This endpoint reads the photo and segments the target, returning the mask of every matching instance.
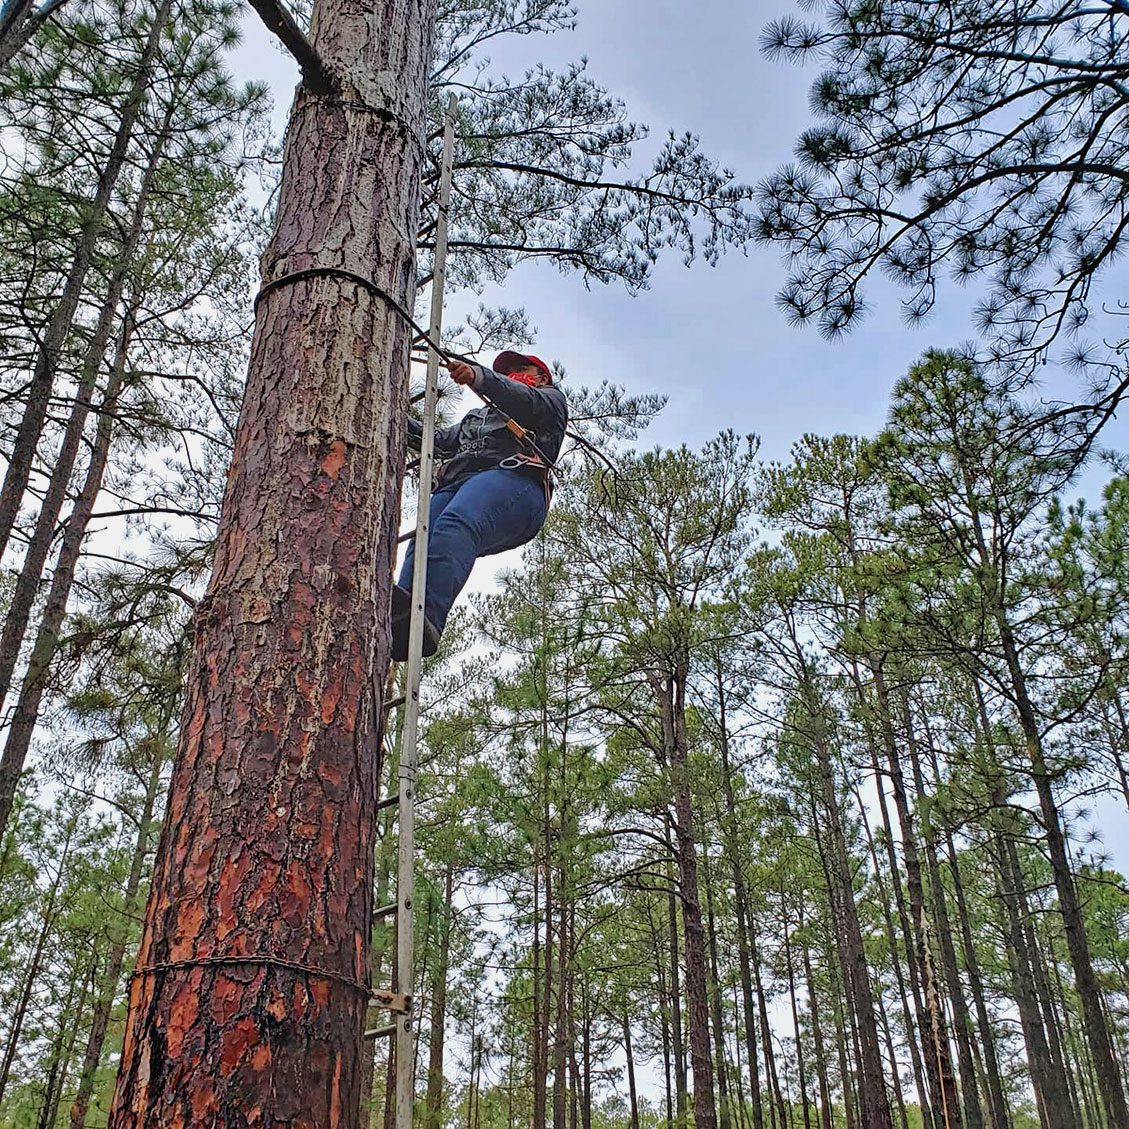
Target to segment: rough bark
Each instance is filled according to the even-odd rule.
[[[29,42],[36,33],[63,4],[66,0],[45,0],[36,8],[34,0],[14,0],[5,7],[0,20],[0,71]]]
[[[258,308],[250,368],[218,533],[214,571],[199,611],[180,740],[130,1001],[111,1127],[227,1125],[333,1129],[355,1125],[360,1103],[377,795],[376,751],[388,652],[388,599],[398,517],[410,329],[379,295],[341,275],[306,277],[267,290]],[[371,280],[407,307],[411,302],[426,88],[435,0],[317,0],[311,22],[311,41],[341,82],[340,97],[318,98],[299,88],[288,128],[276,228],[262,261],[266,283],[312,267],[337,268]]]

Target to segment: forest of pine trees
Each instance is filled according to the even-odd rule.
[[[565,383],[579,439],[564,466],[546,530],[486,593],[465,598],[425,673],[416,884],[417,1118],[423,1129],[1129,1129],[1129,884],[1109,856],[1129,825],[1129,455],[1105,449],[1103,430],[1129,380],[1119,353],[1095,384],[1093,358],[1079,355],[1078,401],[1050,408],[1029,382],[1029,360],[1054,337],[1040,309],[1036,327],[1022,334],[1015,292],[999,301],[1010,329],[983,351],[930,349],[894,385],[883,428],[876,435],[803,435],[783,462],[762,456],[758,438],[721,429],[700,447],[648,447],[647,428],[665,410],[661,396]],[[217,630],[197,609],[211,565],[250,352],[260,254],[267,261],[284,151],[271,130],[269,92],[229,63],[244,13],[229,0],[8,0],[0,9],[0,1129],[94,1129],[108,1125],[126,1008],[189,682],[194,634]],[[428,93],[432,126],[447,88],[460,92],[451,289],[499,283],[524,261],[544,258],[578,283],[642,289],[664,254],[708,263],[757,239],[809,240],[788,294],[838,331],[855,316],[812,250],[813,182],[793,170],[756,190],[672,133],[650,164],[637,156],[645,131],[582,65],[531,68],[516,84],[491,70],[484,52],[497,36],[566,33],[577,14],[562,0],[446,0],[438,7]],[[525,310],[483,307],[451,329],[448,342],[467,352],[525,343]],[[362,1115],[349,1125],[390,1129],[391,1094],[385,1046],[362,1052]],[[372,905],[391,901],[397,855],[392,808],[378,814]],[[426,296],[434,227],[435,136],[425,157],[416,272]],[[1024,224],[1049,227],[1082,205],[1047,195],[1033,215],[1011,211],[1012,254]],[[1104,87],[1089,137],[1116,137],[1124,94],[1120,78]],[[386,730],[366,770],[395,792],[400,733]],[[395,943],[386,924],[373,929],[371,979],[389,983]],[[805,141],[825,172],[855,140],[831,131]],[[816,49],[797,24],[768,34],[768,49]],[[901,282],[932,287],[934,268],[904,254]],[[1085,73],[1127,58],[1112,29]],[[983,40],[1007,6],[984,0],[975,21]],[[1079,175],[1110,215],[1127,202]],[[1077,237],[1087,299],[1097,265]],[[999,250],[965,247],[973,274]],[[288,920],[282,904],[261,907],[264,918]],[[843,119],[866,113],[841,93]]]

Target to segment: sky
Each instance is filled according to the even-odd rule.
[[[957,347],[974,337],[970,311],[977,294],[948,284],[931,319],[910,328],[901,321],[898,291],[881,281],[870,288],[871,314],[855,331],[833,342],[789,324],[773,299],[786,274],[777,248],[754,246],[728,253],[715,268],[700,262],[686,268],[675,255],[659,261],[649,290],[632,297],[620,286],[585,288],[580,278],[543,263],[522,264],[500,288],[448,297],[448,321],[482,302],[524,307],[538,331],[534,352],[565,367],[570,384],[618,383],[632,393],[661,392],[669,405],[642,438],[645,444],[698,446],[724,428],[759,435],[763,457],[786,460],[791,445],[806,433],[874,433],[884,422],[891,386],[928,347]],[[656,145],[671,130],[698,134],[704,150],[735,170],[740,180],[754,184],[791,158],[796,137],[812,121],[807,94],[815,71],[767,59],[758,50],[759,35],[771,18],[797,9],[792,0],[579,0],[578,27],[571,33],[497,40],[492,55],[495,70],[514,75],[537,63],[560,67],[584,55],[591,76],[624,101],[632,118],[649,124]],[[248,12],[242,41],[230,60],[237,78],[267,81],[275,96],[275,124],[281,133],[297,76],[297,68]],[[1095,815],[1120,862],[1129,863],[1129,834],[1115,804]],[[1076,379],[1049,366],[1043,370],[1044,395],[1070,395]],[[469,590],[489,588],[498,567],[515,563],[511,554],[479,564]],[[1107,429],[1106,442],[1129,450],[1129,428],[1122,418]],[[1096,500],[1104,474],[1098,468],[1083,478],[1082,489]]]

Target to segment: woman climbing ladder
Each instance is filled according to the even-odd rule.
[[[505,350],[496,359],[492,369],[451,359],[447,366],[455,383],[470,387],[486,401],[485,406],[468,412],[458,424],[435,432],[435,454],[444,461],[431,499],[423,651],[425,658],[435,653],[453,602],[466,583],[476,559],[518,547],[535,537],[545,522],[550,494],[549,467],[559,455],[568,419],[567,404],[546,363],[535,357]],[[392,659],[403,662],[407,659],[410,603],[414,547],[410,545],[392,600]],[[419,449],[422,425],[409,419],[408,443]],[[524,440],[519,436],[523,428],[530,435]]]

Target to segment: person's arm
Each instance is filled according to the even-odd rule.
[[[434,452],[439,458],[449,458],[456,454],[458,449],[458,436],[459,424],[449,427],[435,429]],[[421,449],[423,429],[422,422],[409,415],[407,425],[407,440],[409,448],[416,451]]]
[[[567,403],[561,390],[552,384],[536,388],[500,375],[481,365],[470,366],[476,371],[472,387],[498,408],[524,427],[546,437],[553,435],[563,435],[568,419]]]

